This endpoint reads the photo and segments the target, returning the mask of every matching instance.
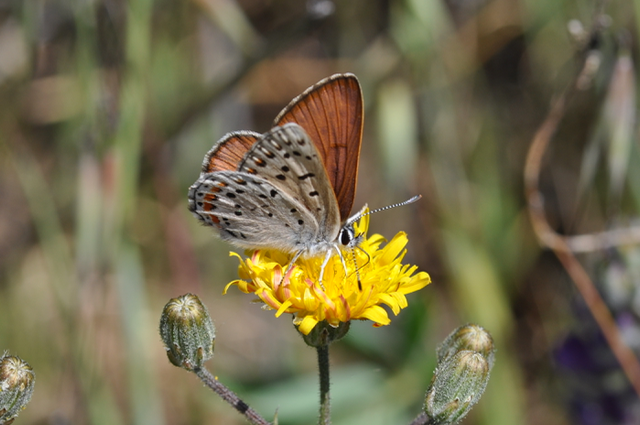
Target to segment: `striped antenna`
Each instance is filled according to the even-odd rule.
[[[422,195],[417,195],[403,202],[398,203],[379,208],[375,209],[359,215],[352,217],[347,223],[353,223],[359,220],[363,217],[369,215],[379,212],[413,203],[420,199],[421,199]]]

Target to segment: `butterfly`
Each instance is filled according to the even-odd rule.
[[[247,131],[231,132],[221,138],[205,156],[200,176],[188,191],[189,209],[201,222],[216,229],[221,238],[242,248],[257,249],[275,249],[294,255],[291,265],[301,256],[310,257],[326,254],[320,277],[333,249],[340,255],[340,246],[355,247],[360,241],[362,236],[355,235],[354,224],[362,215],[362,211],[350,217],[355,195],[362,136],[364,110],[361,87],[355,74],[334,74],[310,87],[288,104],[276,118],[272,129],[264,134]]]

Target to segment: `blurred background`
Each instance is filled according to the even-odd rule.
[[[237,261],[228,255],[232,247],[216,238],[187,211],[187,189],[198,177],[203,156],[220,137],[231,130],[267,131],[276,114],[295,96],[319,80],[337,72],[354,72],[362,83],[366,112],[356,206],[382,207],[422,193],[421,202],[372,216],[371,231],[390,237],[404,229],[411,240],[406,260],[431,274],[433,285],[408,296],[410,305],[386,327],[375,329],[367,322],[354,323],[347,338],[331,347],[333,424],[405,424],[418,414],[435,365],[435,346],[453,329],[471,320],[492,332],[498,352],[487,392],[463,424],[640,424],[640,403],[567,274],[552,253],[539,247],[526,208],[522,177],[527,150],[551,103],[582,67],[585,48],[589,53],[588,83],[571,100],[545,159],[540,181],[548,220],[560,233],[572,235],[634,225],[640,204],[640,158],[637,141],[636,74],[639,3],[554,0],[307,0],[0,0],[0,348],[29,362],[38,376],[33,400],[15,424],[242,424],[244,420],[188,373],[169,364],[157,332],[160,313],[168,299],[189,292],[199,294],[217,325],[216,354],[208,368],[268,419],[276,411],[281,425],[316,423],[318,403],[315,351],[305,346],[286,316],[277,319],[235,288],[222,296],[223,287],[236,277]],[[582,254],[579,258],[607,302],[629,346],[640,349],[640,251],[633,244]],[[595,9],[605,4],[601,33],[589,36]]]

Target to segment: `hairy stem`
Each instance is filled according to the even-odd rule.
[[[330,389],[329,366],[329,354],[328,345],[324,345],[317,347],[317,348],[320,384],[320,410],[319,425],[330,425],[331,422],[330,417]]]
[[[202,380],[204,384],[210,388],[239,412],[253,425],[271,425],[271,424],[251,408],[232,391],[222,384],[205,368],[194,369],[194,373]]]

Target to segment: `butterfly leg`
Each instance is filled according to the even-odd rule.
[[[326,253],[324,260],[321,266],[319,277],[319,282],[320,286],[324,289],[323,282],[324,271],[330,259],[332,254],[331,249],[328,249]]]
[[[320,285],[324,288],[322,283],[323,281],[324,271],[331,257],[332,253],[332,249],[335,249],[340,259],[344,269],[345,275],[345,279],[348,273],[346,263],[338,246],[339,245],[333,245],[332,248],[328,250],[325,256],[323,263],[322,263],[319,277],[319,281]]]
[[[338,245],[336,244],[337,245],[333,245],[333,249],[335,249],[340,259],[343,266],[345,275],[345,279],[347,278],[348,272],[345,260]]]
[[[301,250],[297,252],[287,266],[282,276],[281,280],[278,284],[280,285],[287,275],[290,272],[293,267],[295,263],[300,257],[304,251],[302,250]]]

